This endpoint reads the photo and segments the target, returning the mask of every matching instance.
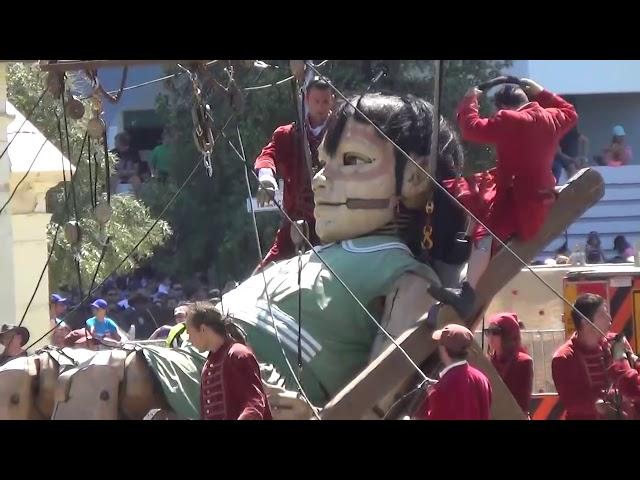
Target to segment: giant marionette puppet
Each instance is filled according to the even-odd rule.
[[[453,176],[463,161],[460,142],[449,124],[440,119],[437,149],[438,164],[429,165],[434,109],[427,101],[410,96],[367,94],[336,106],[318,155],[324,166],[313,179],[316,229],[323,245],[261,270],[223,297],[218,307],[247,332],[248,342],[260,362],[273,366],[264,380],[278,384],[267,390],[275,418],[310,417],[297,396],[295,378],[299,376],[304,391],[316,407],[331,403],[337,412],[335,395],[346,387],[360,396],[385,368],[369,372],[397,354],[370,315],[405,346],[406,337],[433,330],[435,317],[413,329],[419,319],[425,318],[443,292],[441,278],[448,277],[454,285],[467,253],[457,239],[466,222],[464,212],[431,187],[431,181],[354,109],[354,105],[405,152],[440,181]],[[65,349],[62,353],[51,350],[10,362],[0,369],[0,418],[70,418],[140,418],[153,408],[173,409],[182,417],[193,418],[199,410],[199,371],[205,358],[188,349],[137,347],[129,345],[93,355],[86,350]],[[498,255],[492,262],[502,262],[499,273],[491,264],[486,275],[501,276],[479,284],[478,292],[490,300],[492,289],[520,270],[515,263]],[[585,210],[587,201],[567,195],[568,205],[559,201],[559,230]],[[393,367],[394,378],[407,377],[409,365],[404,358]],[[587,177],[593,198],[600,194],[598,179]],[[351,406],[364,402],[341,392],[342,403]],[[540,245],[524,245],[523,258],[531,258]],[[412,351],[434,351],[420,342]],[[180,388],[170,383],[173,378],[181,378]],[[455,308],[469,311],[463,300]],[[295,367],[285,364],[284,354]]]

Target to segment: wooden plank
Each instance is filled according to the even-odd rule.
[[[571,183],[565,185],[561,190],[557,200],[540,232],[532,241],[525,243],[518,241],[513,241],[509,245],[514,252],[527,263],[533,259],[542,248],[563,232],[574,220],[582,215],[588,208],[596,203],[604,195],[604,184],[601,176],[596,170],[584,169],[574,177]],[[473,316],[472,331],[477,327],[481,314],[497,292],[523,268],[522,264],[505,249],[501,249],[492,259],[489,267],[479,281],[476,291],[477,299]]]
[[[209,60],[61,60],[54,63],[48,63],[52,61],[46,61],[40,60],[39,65],[41,70],[46,72],[50,71],[61,72],[107,68],[129,66],[137,66],[155,64],[181,64],[186,65],[196,63],[205,63]]]
[[[322,419],[360,419],[381,400],[398,391],[415,377],[415,370],[395,345],[391,345],[327,404],[321,414]],[[557,201],[538,235],[532,241],[525,243],[514,241],[510,245],[514,252],[526,262],[530,262],[541,249],[564,230],[587,209],[598,201],[604,193],[604,184],[598,172],[588,169],[582,169],[572,180],[561,189]],[[482,314],[493,298],[522,268],[522,264],[503,248],[492,260],[477,287],[474,314],[466,325],[473,331],[479,322]],[[422,365],[435,351],[435,346],[431,338],[431,328],[422,320],[398,338],[398,342],[416,364]],[[448,306],[439,311],[438,326],[450,323],[462,323]],[[501,402],[500,398],[493,401]]]

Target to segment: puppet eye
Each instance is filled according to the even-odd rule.
[[[369,164],[373,163],[374,159],[363,156],[356,153],[350,152],[344,154],[343,159],[343,165],[346,166],[358,165]]]

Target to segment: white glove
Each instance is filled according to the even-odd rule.
[[[260,186],[256,194],[256,198],[258,206],[261,207],[268,205],[273,204],[272,198],[274,197],[276,191],[278,190],[277,183],[270,168],[263,168],[259,170],[258,176],[260,182]]]

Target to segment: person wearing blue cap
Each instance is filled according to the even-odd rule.
[[[62,317],[66,311],[68,299],[59,294],[55,293],[50,296],[50,324],[51,328],[57,325],[66,326],[65,322],[62,319]]]
[[[613,137],[611,143],[608,148],[605,149],[604,156],[605,165],[615,167],[627,165],[632,161],[633,156],[631,148],[625,143],[626,133],[622,125],[616,125],[613,129],[612,133]]]
[[[102,299],[96,299],[91,305],[94,315],[94,316],[86,320],[86,328],[92,337],[99,339],[107,337],[111,338],[117,341],[121,340],[116,324],[114,321],[106,316],[108,305],[106,301]]]

